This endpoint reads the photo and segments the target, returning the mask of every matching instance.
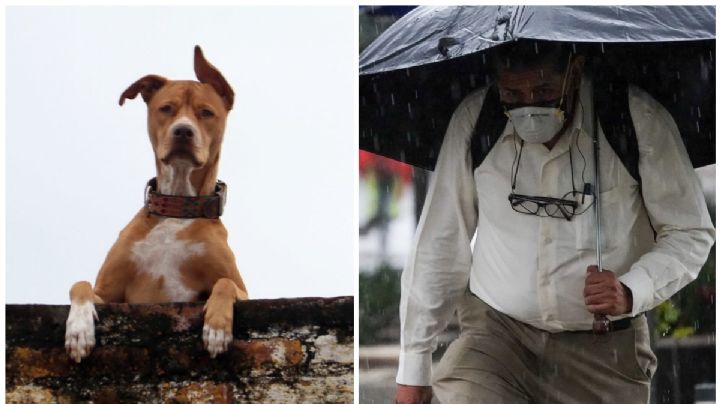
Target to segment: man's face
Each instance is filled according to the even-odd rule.
[[[498,74],[498,89],[501,102],[506,105],[511,106],[556,106],[556,104],[562,96],[563,86],[564,72],[558,72],[556,67],[549,64],[542,64],[515,71],[500,70]]]

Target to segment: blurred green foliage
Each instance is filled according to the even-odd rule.
[[[706,263],[703,267],[697,279],[688,285],[668,300],[664,302],[655,309],[655,330],[658,336],[680,338],[697,334],[715,334],[715,247],[713,246]]]
[[[400,296],[400,283],[401,271],[387,266],[384,266],[371,273],[361,272],[359,276],[359,318],[360,322],[359,337],[361,345],[382,343],[386,342],[382,335],[382,329],[396,323],[399,316],[398,311]]]

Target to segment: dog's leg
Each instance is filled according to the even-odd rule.
[[[85,281],[74,283],[70,291],[71,306],[68,318],[66,324],[65,347],[70,357],[78,363],[84,358],[88,356],[95,344],[94,321],[98,319],[97,314],[95,310],[94,303],[103,303],[102,299],[95,294],[90,283]]]
[[[214,285],[211,294],[206,303],[204,308],[205,314],[205,318],[203,330],[203,340],[204,346],[213,358],[218,354],[226,351],[233,339],[232,331],[233,319],[233,306],[236,300],[247,300],[247,293],[239,288],[235,282],[228,278],[221,278]]]

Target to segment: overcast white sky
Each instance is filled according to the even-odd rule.
[[[195,79],[192,66],[193,45],[201,45],[208,60],[220,69],[235,90],[236,100],[227,125],[219,178],[228,183],[228,200],[223,220],[251,298],[352,295],[355,283],[353,245],[356,233],[354,213],[357,144],[354,127],[355,41],[353,21],[357,18],[355,7],[240,7],[231,8],[151,7],[28,7],[7,9],[6,54],[6,233],[7,239],[6,302],[67,304],[69,287],[77,280],[94,281],[103,258],[123,227],[141,207],[144,183],[156,173],[146,127],[146,107],[139,97],[120,107],[117,98],[130,83],[151,72],[173,79]]]

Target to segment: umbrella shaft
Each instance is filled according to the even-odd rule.
[[[593,105],[593,112],[591,116],[593,117],[593,149],[594,171],[595,178],[594,193],[594,205],[596,236],[596,258],[598,269],[601,273],[603,271],[602,260],[602,230],[600,194],[600,171],[599,167],[600,163],[599,158],[599,140],[597,116],[595,114],[595,106]]]
[[[600,192],[599,158],[599,154],[598,150],[599,146],[597,137],[594,140],[594,150],[595,172],[595,195],[594,208],[596,228],[596,259],[599,271],[603,271],[602,260],[602,246],[601,239],[602,241],[601,215]]]

